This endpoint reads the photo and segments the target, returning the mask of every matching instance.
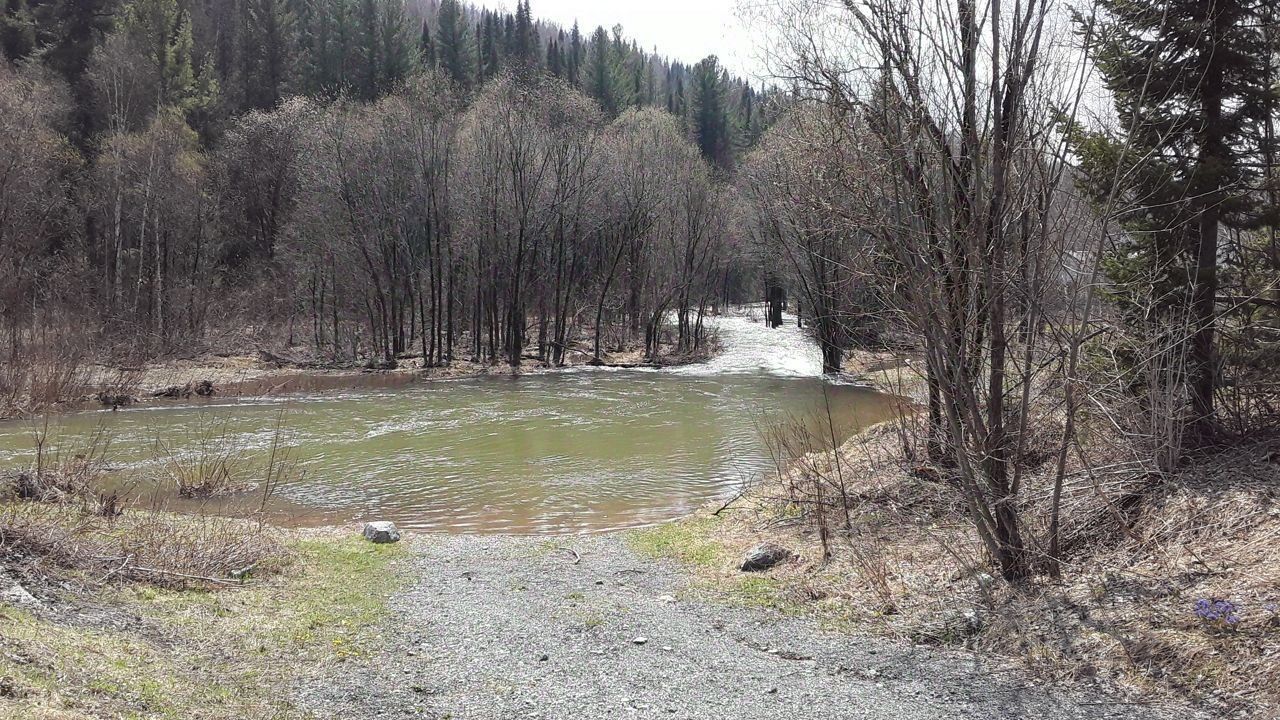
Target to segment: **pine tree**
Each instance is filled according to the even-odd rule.
[[[566,75],[571,85],[579,86],[581,79],[581,70],[584,59],[584,50],[582,37],[578,23],[575,21],[570,34],[569,51],[566,63]]]
[[[481,83],[495,76],[501,69],[501,54],[500,47],[501,43],[498,27],[499,20],[495,14],[484,11],[480,22],[479,63],[478,76]]]
[[[382,0],[378,20],[378,34],[377,41],[380,47],[381,64],[378,68],[377,83],[379,95],[391,92],[409,73],[413,63],[413,43],[404,0]]]
[[[153,102],[157,109],[171,106],[186,110],[192,102],[198,101],[192,54],[192,38],[189,16],[176,0],[135,0],[127,9],[122,28],[142,56],[148,75]]]
[[[546,60],[546,66],[549,73],[556,77],[564,77],[565,73],[564,63],[559,44],[556,39],[552,39],[548,44]]]
[[[619,110],[613,86],[613,77],[611,57],[608,35],[602,26],[598,26],[591,39],[587,57],[587,69],[584,87],[588,95],[595,99],[608,116],[616,116]]]
[[[74,86],[80,81],[94,50],[114,27],[119,0],[49,0],[31,8],[36,22],[37,43],[41,46],[43,61]]]
[[[352,28],[356,23],[350,0],[315,0],[304,5],[299,24],[300,41],[306,49],[304,66],[306,86],[310,94],[333,94],[350,86],[356,79],[353,74],[354,56],[357,45]]]
[[[527,70],[537,68],[540,51],[539,41],[537,37],[528,0],[517,3],[517,10],[514,20],[514,27],[512,47],[512,58],[516,67]]]
[[[1099,181],[1092,188],[1102,197],[1113,176],[1130,183],[1123,195],[1136,205],[1127,216],[1130,246],[1111,262],[1112,278],[1121,290],[1131,292],[1134,299],[1155,295],[1158,314],[1188,308],[1191,316],[1190,339],[1169,338],[1174,353],[1186,353],[1190,414],[1187,437],[1192,442],[1210,440],[1217,434],[1214,401],[1218,380],[1216,349],[1219,225],[1248,226],[1258,218],[1260,198],[1242,189],[1254,185],[1256,172],[1247,160],[1249,128],[1263,121],[1263,109],[1275,89],[1262,86],[1264,41],[1257,2],[1250,0],[1171,0],[1137,3],[1127,0],[1100,0],[1103,19],[1085,30],[1094,36],[1092,50],[1127,137],[1079,136],[1076,144],[1089,175]]]
[[[453,82],[463,89],[468,89],[472,86],[471,55],[471,43],[468,35],[467,24],[463,16],[458,0],[442,0],[438,14],[437,48],[439,65]]]
[[[725,80],[724,74],[715,56],[708,56],[693,68],[688,120],[691,133],[703,157],[721,169],[728,170],[732,163],[732,142],[727,111]]]
[[[612,29],[612,39],[608,57],[615,107],[620,111],[634,104],[633,79],[629,71],[629,61],[631,57],[628,46],[624,40],[622,25],[615,25]]]
[[[379,5],[382,0],[360,0],[357,33],[357,60],[358,64],[356,92],[359,97],[366,100],[373,99],[379,95],[381,84],[381,71],[384,61],[384,48],[381,39],[381,21],[379,15]]]
[[[242,108],[271,108],[276,106],[288,91],[292,82],[292,62],[297,44],[297,19],[287,0],[244,0],[244,25],[240,31],[244,39],[241,62],[241,79],[243,98]]]
[[[685,119],[686,109],[684,83],[685,69],[680,63],[674,63],[668,70],[666,87],[667,85],[666,108],[669,113],[681,119]]]
[[[437,63],[435,47],[431,34],[429,24],[424,20],[419,34],[418,49],[419,58],[425,67],[436,67]]]

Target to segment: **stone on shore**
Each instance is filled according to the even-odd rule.
[[[763,571],[771,568],[778,564],[791,559],[794,555],[790,550],[774,543],[763,543],[751,549],[745,556],[741,565],[741,571],[746,572]]]
[[[0,572],[0,604],[13,606],[24,609],[30,609],[42,607],[42,603],[28,592],[22,585]]]
[[[381,544],[393,543],[398,542],[401,538],[400,534],[394,523],[387,521],[378,521],[366,523],[363,530],[363,536],[368,540],[374,543]]]

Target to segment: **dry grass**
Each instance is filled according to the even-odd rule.
[[[164,587],[205,587],[240,584],[251,572],[264,573],[278,568],[286,556],[274,530],[248,520],[219,517],[180,516],[156,510],[129,510],[112,519],[79,506],[18,501],[0,505],[0,559],[24,577],[41,579],[53,578],[89,586],[103,585],[116,581],[137,580]]]
[[[315,672],[334,672],[332,664],[359,657],[375,646],[378,622],[386,612],[386,600],[407,578],[396,566],[404,548],[367,543],[354,530],[282,535],[291,562],[281,571],[221,593],[124,583],[90,593],[71,593],[66,613],[28,612],[0,606],[0,689],[0,717],[6,720],[106,718],[306,718],[312,716],[295,703],[292,692],[298,682]],[[385,592],[368,592],[372,585]]]
[[[33,349],[24,352],[22,356],[0,359],[0,418],[15,417],[39,413],[54,407],[70,399],[79,399],[88,393],[88,371],[83,367],[78,354],[58,351],[41,352]]]
[[[105,426],[100,425],[82,441],[72,446],[62,447],[52,436],[49,418],[46,414],[42,422],[31,427],[34,462],[26,470],[10,475],[7,483],[0,477],[0,497],[7,492],[16,495],[19,499],[50,503],[67,504],[76,503],[86,507],[96,504],[96,509],[110,516],[119,498],[116,494],[95,495],[107,470],[106,462],[111,438]]]
[[[285,412],[282,408],[276,422],[267,458],[261,463],[249,463],[246,445],[231,434],[226,424],[200,423],[194,449],[181,453],[166,446],[160,448],[165,480],[155,486],[147,503],[140,504],[118,485],[105,482],[110,436],[103,425],[74,447],[65,447],[51,436],[48,419],[33,429],[33,461],[30,468],[0,483],[0,560],[23,565],[30,576],[75,574],[77,579],[99,584],[112,580],[135,579],[168,586],[235,584],[254,570],[269,567],[282,556],[279,544],[260,520],[210,516],[178,516],[163,511],[163,493],[174,488],[183,497],[207,497],[259,484],[261,497],[257,514],[260,518],[277,486],[300,476],[302,471],[290,448],[284,446]]]
[[[1042,579],[1015,587],[989,575],[980,544],[967,518],[963,498],[936,469],[905,459],[903,435],[892,421],[845,442],[838,456],[820,447],[760,484],[713,519],[689,525],[700,537],[694,545],[716,544],[698,571],[732,596],[794,612],[811,613],[839,628],[869,630],[931,644],[967,646],[1019,658],[1050,679],[1113,683],[1156,702],[1189,699],[1210,710],[1243,718],[1274,718],[1280,702],[1280,552],[1280,441],[1235,449],[1156,481],[1129,473],[1123,456],[1104,469],[1101,446],[1071,463],[1064,518],[1069,556],[1061,584]],[[775,569],[766,576],[747,578],[734,567],[748,547],[768,539],[796,550],[801,560]],[[1052,480],[1053,462],[1026,462],[1026,517],[1041,516]],[[1227,599],[1238,607],[1239,623],[1205,621],[1193,611],[1198,599]],[[1027,454],[1054,438],[1053,418],[1037,418],[1038,438],[1027,438]]]

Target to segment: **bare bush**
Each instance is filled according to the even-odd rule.
[[[176,443],[159,437],[156,442],[156,455],[162,462],[164,478],[174,486],[182,498],[208,498],[240,492],[253,487],[250,475],[252,468],[250,455],[246,440],[238,435],[228,420],[216,420],[201,413],[194,427],[186,429],[181,439]]]
[[[63,447],[57,442],[56,429],[51,427],[50,418],[46,416],[31,429],[34,458],[29,468],[13,475],[11,491],[20,499],[42,502],[66,504],[76,502],[84,503],[92,500],[106,471],[107,456],[112,438],[106,426],[101,424],[83,441],[71,447]]]
[[[287,556],[282,543],[265,526],[243,520],[226,517],[175,515],[156,510],[129,511],[110,519],[73,506],[25,502],[0,505],[0,556],[10,555],[15,563],[28,563],[36,573],[72,573],[68,578],[97,585],[114,580],[136,580],[169,587],[236,585],[256,569],[266,571]]]

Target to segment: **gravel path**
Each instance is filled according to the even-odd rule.
[[[1143,706],[1095,700],[1090,703],[1039,688],[1018,673],[968,655],[915,648],[885,640],[823,632],[811,622],[766,611],[707,604],[686,593],[687,579],[677,567],[636,556],[617,535],[566,539],[458,536],[416,537],[411,561],[419,580],[393,601],[393,619],[383,630],[382,651],[365,661],[340,664],[298,691],[302,704],[323,718],[449,718],[453,720],[531,718],[701,718],[727,720],[778,718],[992,719],[999,718],[1158,718],[1167,716]],[[579,563],[557,544],[578,551]]]

